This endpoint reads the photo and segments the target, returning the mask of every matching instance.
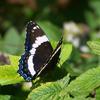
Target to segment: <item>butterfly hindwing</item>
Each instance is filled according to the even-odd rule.
[[[58,43],[58,44],[55,50],[53,52],[53,49],[48,39],[43,31],[35,22],[31,21],[27,24],[26,32],[28,33],[26,33],[25,48],[25,53],[22,55],[20,60],[19,61],[19,68],[18,72],[25,80],[29,81],[31,80],[40,73],[41,73],[44,68],[50,65],[51,66],[52,66],[57,63],[57,61],[59,57],[61,46],[60,48],[61,44]],[[59,51],[58,49],[59,47]]]

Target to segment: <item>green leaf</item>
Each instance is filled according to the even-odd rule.
[[[98,1],[92,1],[91,0],[90,5],[95,11],[95,13],[99,18],[100,14],[100,1],[96,0]],[[96,18],[96,20],[97,20],[97,19]]]
[[[66,89],[66,92],[65,89],[63,93],[67,94],[67,92],[74,97],[80,96],[84,96],[85,97],[89,96],[90,93],[92,93],[92,91],[95,91],[93,90],[100,86],[100,65],[99,67],[91,69],[84,73],[78,77],[77,76],[76,80],[72,81],[68,86]]]
[[[21,43],[21,40],[19,35],[16,29],[12,27],[12,28],[9,29],[6,33],[6,35],[4,39],[4,51],[8,52],[9,53],[14,54],[18,52],[20,43]]]
[[[50,82],[43,85],[37,88],[32,90],[32,92],[28,95],[28,99],[26,100],[35,100],[33,99],[38,100],[56,100],[61,99],[59,100],[64,100],[65,97],[67,98],[68,96],[63,96],[63,94],[61,94],[61,92],[68,84],[68,83],[70,79],[68,74],[67,76],[62,79],[55,82]]]
[[[92,50],[95,54],[100,55],[100,41],[90,41],[87,43]]]
[[[88,24],[90,27],[90,28],[95,29],[96,28],[98,24],[97,20],[95,20],[95,17],[93,13],[89,11],[86,11],[85,14],[86,20]]]
[[[19,57],[17,56],[9,56],[11,63],[10,65],[4,65],[0,66],[0,85],[5,85],[18,83],[24,80],[23,79],[23,78],[19,76],[18,72],[17,74],[18,67],[18,63]]]
[[[47,35],[50,40],[50,41],[55,40],[55,41],[59,41],[59,40],[61,37],[61,32],[59,28],[51,23],[47,21],[40,21],[42,22],[38,22],[38,23],[44,31],[46,35]]]
[[[89,70],[83,74],[78,77],[78,78],[73,81],[68,85],[69,81],[70,80],[69,75],[68,75],[62,79],[58,81],[54,82],[47,83],[37,88],[32,90],[32,92],[28,95],[28,99],[26,100],[34,100],[34,99],[38,100],[42,99],[40,100],[53,100],[51,99],[55,100],[59,100],[57,99],[62,100],[93,100],[93,98],[91,97],[86,97],[89,96],[90,92],[91,94],[93,90],[94,91],[95,88],[100,86],[100,67],[96,67],[98,68],[94,68]]]
[[[11,96],[9,95],[0,95],[0,100],[10,100],[11,98]]]
[[[70,56],[72,51],[72,45],[70,44],[64,44],[63,43],[61,52],[60,57],[60,62],[61,66]]]
[[[96,88],[96,100],[100,100],[100,86],[97,90]]]
[[[0,39],[0,51],[2,51],[3,53],[4,49],[4,43],[2,39]]]
[[[56,41],[50,41],[51,44],[54,50],[56,47],[58,42]]]

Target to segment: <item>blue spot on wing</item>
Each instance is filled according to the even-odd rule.
[[[19,61],[19,70],[17,72],[27,81],[31,81],[32,79],[32,77],[28,69],[27,60],[28,56],[29,58],[29,53],[26,53],[22,55],[20,60]]]

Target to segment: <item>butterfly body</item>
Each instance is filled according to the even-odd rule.
[[[19,61],[19,68],[18,72],[26,81],[30,81],[35,77],[38,75],[40,75],[42,71],[46,68],[53,66],[57,63],[59,56],[61,48],[61,43],[60,43],[62,40],[58,43],[58,45],[54,51],[48,39],[41,28],[35,23],[36,22],[31,21],[27,24],[27,28],[26,32],[27,30],[25,45],[25,53],[22,55],[20,60]]]

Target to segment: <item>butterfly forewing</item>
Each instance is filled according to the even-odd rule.
[[[27,31],[26,35],[25,48],[25,52],[29,51],[32,47],[32,46],[35,42],[39,42],[37,43],[36,44],[43,42],[44,39],[44,42],[48,42],[50,46],[50,49],[52,49],[52,47],[50,43],[49,42],[49,41],[44,32],[39,26],[39,24],[38,26],[35,22],[31,21],[29,22],[28,23],[26,27],[26,33]],[[35,46],[36,46],[37,45],[35,45]]]

